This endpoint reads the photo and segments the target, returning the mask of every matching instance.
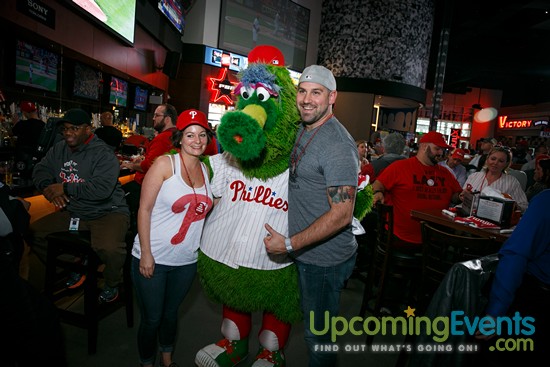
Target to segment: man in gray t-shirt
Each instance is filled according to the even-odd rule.
[[[351,224],[358,180],[359,164],[355,142],[347,131],[333,115],[332,106],[336,100],[336,82],[331,72],[322,66],[312,65],[305,69],[300,78],[297,94],[297,105],[302,121],[290,159],[289,186],[289,238],[285,238],[266,224],[269,234],[264,241],[268,252],[276,254],[288,252],[295,258],[299,273],[302,309],[305,321],[305,340],[309,351],[310,365],[335,365],[337,353],[319,352],[318,346],[331,344],[330,335],[319,335],[319,330],[323,330],[325,312],[329,311],[330,317],[338,316],[340,292],[354,267],[357,243],[351,229]]]

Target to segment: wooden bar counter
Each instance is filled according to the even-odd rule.
[[[31,217],[31,223],[36,220],[46,215],[55,211],[54,205],[49,202],[43,195],[38,193],[33,187],[19,188],[15,187],[12,191],[12,196],[19,196],[23,198],[27,201],[31,203],[29,210]],[[133,172],[121,172],[121,176],[118,178],[122,185],[132,180],[133,180],[134,176]]]

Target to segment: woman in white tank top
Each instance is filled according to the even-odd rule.
[[[176,123],[177,130],[172,137],[173,146],[180,149],[179,153],[158,157],[145,176],[142,187],[138,219],[138,231],[132,251],[132,275],[141,313],[141,322],[138,332],[138,346],[141,366],[154,366],[158,344],[161,354],[161,365],[173,367],[177,367],[172,358],[177,330],[177,311],[192,283],[196,273],[196,265],[200,240],[205,218],[212,207],[213,203],[208,177],[209,173],[207,167],[199,160],[212,136],[206,117],[202,112],[192,109],[180,114]]]

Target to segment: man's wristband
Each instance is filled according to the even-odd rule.
[[[375,194],[380,193],[384,194],[384,191],[382,190],[374,190],[373,193],[374,196]]]
[[[288,253],[292,253],[294,250],[291,243],[291,239],[288,237],[289,238],[285,238],[285,246]]]
[[[65,195],[69,195],[68,193],[67,186],[67,182],[63,182],[62,186],[63,188],[63,192]]]

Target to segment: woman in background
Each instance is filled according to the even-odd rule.
[[[527,198],[531,203],[532,198],[542,191],[546,189],[550,188],[550,156],[545,154],[536,156],[535,171],[533,177],[534,182],[526,191]]]
[[[519,182],[516,178],[508,174],[507,171],[511,164],[512,158],[512,153],[507,147],[497,146],[492,148],[489,152],[486,160],[484,166],[481,171],[473,173],[468,177],[463,187],[466,190],[474,192],[481,192],[484,188],[488,186],[500,192],[509,196],[514,200],[521,211],[523,212],[527,209],[528,201],[524,191],[523,191]]]
[[[358,151],[360,166],[360,175],[368,175],[372,177],[374,173],[374,170],[372,166],[369,161],[369,149],[366,140],[356,140],[356,144]]]

